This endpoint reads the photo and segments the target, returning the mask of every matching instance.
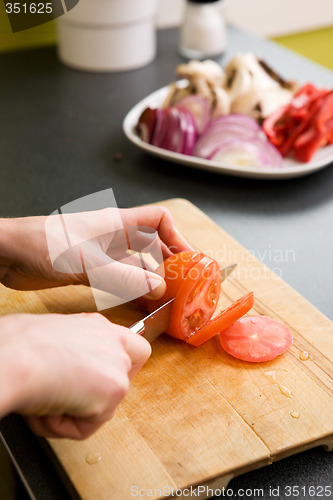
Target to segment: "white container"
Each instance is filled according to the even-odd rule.
[[[226,27],[223,10],[225,4],[225,0],[187,0],[185,10],[183,21],[180,30],[180,36],[179,51],[182,56],[191,59],[201,59],[215,57],[222,54],[226,48]]]
[[[138,68],[150,63],[156,55],[156,33],[155,20],[157,12],[158,0],[81,0],[75,7],[57,20],[58,56],[63,63],[76,69],[99,72],[120,71]]]

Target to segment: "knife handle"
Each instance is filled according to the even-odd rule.
[[[138,321],[129,327],[129,328],[132,332],[136,334],[141,335],[143,334],[145,330],[145,326],[143,321]]]

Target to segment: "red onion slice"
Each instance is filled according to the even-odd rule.
[[[251,117],[247,115],[243,115],[234,113],[226,115],[220,116],[215,118],[210,122],[209,127],[220,127],[228,125],[228,126],[234,124],[244,128],[245,129],[257,131],[261,130],[261,128],[257,121]]]
[[[197,135],[197,131],[192,113],[185,109],[180,111],[186,121],[186,129],[184,135],[184,140],[183,144],[182,153],[187,155],[192,156],[196,142]]]
[[[164,109],[159,109],[159,107],[156,111],[155,129],[154,130],[150,143],[155,146],[161,147],[161,145],[167,132],[168,128],[167,117]]]
[[[137,132],[142,140],[146,142],[150,143],[155,129],[156,123],[156,116],[157,110],[147,107],[142,113],[140,117],[136,128]]]
[[[168,107],[170,108],[157,109],[156,112],[155,129],[150,143],[155,146],[171,151],[192,156],[197,134],[193,116],[186,108],[182,109],[175,107]]]
[[[218,117],[207,123],[207,108],[208,102],[200,96],[189,96],[181,100],[185,102],[186,106],[181,105],[167,108],[153,110],[149,108],[142,113],[137,126],[137,130],[143,140],[155,146],[174,152],[232,165],[260,166],[274,168],[282,167],[283,159],[279,151],[271,144],[260,126],[252,117],[236,114],[231,114]],[[199,110],[195,116],[190,107],[197,106]],[[199,131],[203,131],[200,136]]]
[[[170,151],[179,152],[181,151],[183,140],[183,131],[181,130],[180,119],[179,111],[175,108],[170,107],[165,109],[166,123],[167,130],[160,145],[162,148]]]
[[[206,128],[209,122],[210,118],[210,105],[207,99],[200,95],[189,95],[182,98],[177,104],[177,108],[182,109],[187,109],[193,116],[196,129],[198,135],[202,134]]]
[[[261,166],[276,168],[282,167],[283,161],[281,154],[278,151],[268,140],[258,123],[252,118],[248,116],[238,115],[227,115],[213,120],[209,125],[204,133],[197,142],[194,151],[194,155],[202,158],[234,165]]]
[[[275,147],[268,142],[264,142],[260,139],[254,137],[251,141],[245,142],[244,140],[235,138],[227,138],[229,139],[222,140],[218,149],[217,148],[209,159],[213,161],[221,162],[226,164],[244,166],[260,167],[281,168],[283,160],[282,157]]]

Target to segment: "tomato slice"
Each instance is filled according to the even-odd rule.
[[[292,343],[293,339],[291,331],[284,324],[265,316],[247,316],[238,320],[220,334],[220,342],[225,351],[234,357],[245,361],[254,362],[263,362],[271,360],[288,350]]]
[[[165,332],[178,339],[186,340],[197,332],[201,327],[207,324],[216,309],[220,293],[221,281],[220,269],[218,264],[214,259],[204,256],[188,270],[177,292],[173,306],[168,329]]]
[[[217,307],[221,286],[221,277],[219,265],[216,261],[200,252],[190,251],[192,252],[182,252],[171,256],[160,265],[156,272],[164,277],[167,286],[165,295],[159,301],[150,301],[148,305],[150,313],[171,299],[175,298],[172,308],[169,326],[166,333],[174,337],[185,341],[195,346],[199,346],[226,328],[252,308],[254,300],[253,293],[249,293],[221,312],[215,318],[211,319]]]
[[[154,272],[164,277],[166,284],[166,292],[160,300],[149,301],[148,306],[149,312],[152,312],[171,299],[175,297],[182,282],[186,274],[192,267],[194,265],[204,257],[204,253],[193,251],[185,251],[173,255],[166,259]]]
[[[187,339],[188,343],[197,347],[227,328],[251,309],[254,303],[254,297],[253,292],[251,292],[234,302],[232,305],[225,309],[214,318],[205,326],[197,331],[194,335]]]

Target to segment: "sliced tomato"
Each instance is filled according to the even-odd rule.
[[[254,297],[253,292],[251,292],[234,302],[232,305],[225,309],[214,318],[205,326],[195,333],[194,335],[187,339],[188,343],[197,347],[201,345],[228,327],[245,314],[254,306]]]
[[[271,360],[288,350],[292,343],[293,339],[291,331],[284,324],[265,316],[247,316],[238,320],[220,334],[220,342],[225,351],[234,357],[245,361],[254,362],[263,362]]]
[[[189,269],[204,257],[204,253],[193,251],[184,251],[171,256],[162,263],[155,271],[158,274],[164,278],[166,283],[166,292],[162,298],[148,303],[148,308],[150,312],[156,309],[171,299],[175,297],[182,282]]]
[[[254,300],[252,292],[243,297],[212,319],[217,306],[221,287],[221,277],[219,265],[216,261],[200,252],[183,252],[171,256],[160,265],[156,272],[164,277],[167,286],[165,295],[159,301],[150,301],[148,307],[151,312],[171,299],[175,298],[172,308],[169,326],[165,333],[178,339],[184,340],[194,346],[198,346],[210,339],[250,310],[253,305]]]
[[[186,341],[202,327],[207,324],[216,309],[220,293],[221,281],[220,269],[218,263],[213,259],[205,256],[192,266],[187,272],[180,286],[176,295],[171,314],[169,326],[166,332],[172,336]]]

